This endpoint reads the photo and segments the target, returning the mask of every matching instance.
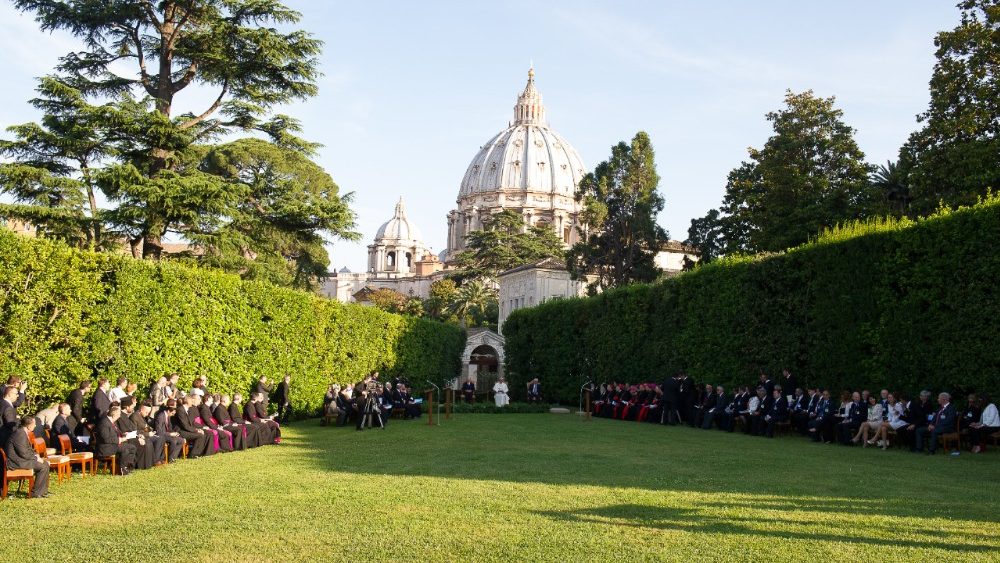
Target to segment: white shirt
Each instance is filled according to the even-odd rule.
[[[120,403],[122,398],[126,397],[127,393],[119,387],[114,387],[108,391],[108,395],[110,402],[113,403],[117,402]]]
[[[1000,414],[995,403],[990,403],[983,411],[981,417],[981,422],[984,426],[993,427],[1000,427]]]

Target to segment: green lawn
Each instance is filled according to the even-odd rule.
[[[0,561],[185,560],[354,560],[536,560],[837,561],[1000,561],[1000,453],[937,457],[813,444],[798,438],[763,439],[690,429],[601,420],[584,423],[575,415],[466,415],[429,428],[424,421],[394,421],[385,432],[321,427],[313,420],[286,427],[283,445],[180,463],[122,478],[101,477],[52,486],[53,496],[45,500],[0,502]]]

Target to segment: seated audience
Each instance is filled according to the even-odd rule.
[[[950,400],[950,393],[943,392],[938,394],[938,409],[929,418],[927,426],[916,429],[914,449],[916,453],[923,451],[925,442],[927,445],[927,453],[931,455],[935,454],[941,435],[956,432],[957,416],[955,409]]]
[[[247,444],[248,424],[234,421],[229,412],[229,408],[231,401],[229,395],[214,395],[213,400],[215,406],[212,416],[219,426],[230,434],[233,450],[243,450],[247,448]]]
[[[775,387],[769,407],[764,419],[766,423],[766,429],[765,433],[768,438],[773,438],[776,425],[786,421],[788,416],[788,403],[786,398],[782,396],[780,385]]]
[[[851,402],[848,404],[841,420],[836,426],[837,430],[838,441],[844,445],[852,445],[854,433],[858,430],[867,418],[867,408],[866,404],[862,398],[862,393],[854,392],[851,396]]]
[[[26,469],[34,472],[34,484],[31,494],[32,498],[44,498],[49,496],[48,489],[49,463],[39,456],[32,442],[33,433],[36,423],[34,416],[25,416],[20,419],[19,424],[10,436],[5,448],[5,452],[7,459],[7,470],[19,470]],[[8,385],[7,389],[14,389],[14,400],[16,400],[17,387]]]
[[[212,436],[194,421],[197,416],[196,411],[193,407],[193,395],[187,395],[178,403],[176,412],[174,416],[174,426],[180,434],[188,443],[188,457],[194,459],[214,453]]]
[[[134,398],[127,396],[121,400],[121,416],[115,421],[119,433],[126,439],[127,443],[135,446],[135,469],[147,469],[153,467],[162,452],[162,443],[159,452],[155,449],[154,443],[147,439],[146,434],[140,432],[132,416],[134,412]]]
[[[875,436],[879,431],[883,422],[883,408],[877,397],[869,395],[867,405],[867,413],[866,420],[860,425],[856,434],[851,441],[856,444],[860,441],[863,441],[863,447],[875,444]],[[873,438],[868,438],[870,434]]]
[[[93,436],[93,444],[94,454],[96,458],[116,456],[119,474],[126,475],[132,470],[136,462],[136,446],[128,441],[117,427],[117,422],[121,416],[121,409],[117,403],[111,405],[106,414],[97,421]]]
[[[62,403],[58,405],[58,413],[53,421],[51,425],[49,447],[53,448],[60,452],[61,446],[59,436],[64,435],[69,438],[73,452],[80,452],[86,449],[82,443],[77,439],[76,430],[78,423],[72,414],[70,405],[67,403]]]
[[[1000,432],[1000,414],[996,404],[992,402],[989,395],[984,393],[980,397],[981,412],[979,420],[970,424],[970,441],[973,446],[972,453],[980,453],[985,450],[987,438],[995,433]]]
[[[715,399],[704,412],[702,426],[703,429],[711,429],[714,424],[718,424],[719,428],[723,428],[725,424],[726,410],[730,403],[730,399],[725,393],[723,385],[720,385],[715,388]]]
[[[183,451],[183,446],[186,440],[181,434],[179,430],[175,429],[173,421],[175,418],[177,410],[177,401],[174,399],[168,399],[164,404],[160,411],[155,414],[153,427],[156,434],[163,437],[168,446],[169,463],[173,463]]]

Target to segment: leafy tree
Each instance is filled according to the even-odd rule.
[[[416,297],[412,297],[407,299],[401,312],[409,316],[420,317],[424,315],[424,311],[423,300]]]
[[[118,162],[103,172],[99,182],[120,207],[114,218],[131,235],[133,248],[147,257],[160,257],[161,239],[169,230],[198,231],[198,215],[222,211],[232,196],[225,182],[198,171],[193,146],[234,131],[262,130],[281,145],[308,146],[291,133],[285,117],[268,115],[273,106],[314,95],[320,42],[301,30],[281,32],[278,28],[296,24],[301,16],[276,0],[87,0],[67,2],[44,0],[14,0],[17,9],[33,13],[44,31],[65,30],[84,41],[84,50],[63,55],[58,70],[84,98],[114,99],[108,118],[109,138],[117,152]],[[174,110],[178,94],[194,85],[215,90],[217,96],[198,113],[179,113]]]
[[[718,209],[712,209],[705,217],[692,219],[688,234],[688,239],[683,243],[698,248],[701,263],[709,263],[723,254],[725,242],[723,230],[724,225]]]
[[[613,147],[610,159],[599,164],[593,173],[589,173],[580,181],[575,197],[584,205],[580,217],[583,226],[580,230],[581,240],[570,249],[567,260],[568,267],[575,279],[581,279],[590,273],[596,275],[596,280],[590,284],[590,291],[654,280],[659,273],[653,258],[667,237],[666,231],[655,222],[664,205],[664,200],[657,190],[659,179],[656,171],[654,153],[649,137],[645,132],[638,132],[629,144],[622,142]]]
[[[369,301],[377,308],[392,313],[398,313],[403,311],[406,306],[407,298],[397,291],[387,288],[379,288],[370,293],[368,297]]]
[[[469,326],[470,318],[475,323],[477,318],[480,322],[488,318],[491,304],[496,304],[496,292],[479,280],[470,280],[458,288],[449,308],[450,312],[457,317],[463,327]]]
[[[721,211],[724,215],[721,220],[725,254],[780,251],[802,243],[839,223],[880,214],[883,208],[869,181],[870,168],[864,161],[864,155],[854,140],[854,130],[842,121],[842,111],[834,107],[835,98],[818,98],[810,91],[795,93],[787,91],[784,109],[767,114],[767,118],[773,125],[774,133],[761,149],[749,149],[750,160],[730,172]]]
[[[291,278],[283,284],[310,290],[318,279],[325,277],[329,262],[322,233],[327,232],[345,239],[357,240],[361,235],[351,230],[354,226],[354,213],[347,207],[352,194],[340,196],[338,187],[329,175],[303,152],[258,139],[243,139],[210,148],[200,168],[237,186],[232,206],[226,207],[226,223],[216,230],[191,235],[192,241],[212,249],[214,259],[231,265],[236,264],[239,270],[253,272],[255,266],[274,263],[279,269],[275,272],[260,272],[246,277]],[[278,260],[262,260],[263,256]]]
[[[937,61],[930,83],[930,102],[927,111],[917,117],[924,127],[913,134],[899,152],[901,164],[910,171],[914,213],[925,214],[934,211],[941,202],[949,206],[973,204],[990,189],[1000,187],[1000,101],[1000,0],[963,0],[957,4],[962,13],[959,25],[952,30],[939,33],[935,39]]]
[[[457,321],[450,309],[452,303],[455,299],[458,289],[454,280],[446,278],[432,282],[430,286],[428,298],[424,301],[423,306],[425,314],[431,318],[443,321]]]
[[[541,224],[526,226],[521,215],[512,210],[505,209],[484,221],[483,229],[471,232],[466,238],[466,249],[457,256],[457,263],[463,271],[463,278],[470,278],[484,281],[489,284],[494,283],[501,272],[522,265],[553,257],[562,259],[564,253],[561,240],[549,225]]]
[[[16,161],[0,165],[0,192],[11,195],[19,205],[4,205],[0,213],[36,225],[40,236],[57,238],[74,245],[95,248],[104,246],[101,214],[97,204],[97,188],[93,172],[94,166],[107,156],[98,126],[103,112],[87,103],[79,91],[56,77],[49,76],[41,79],[37,90],[40,95],[29,103],[45,113],[41,122],[11,126],[7,130],[16,136],[12,141],[0,140],[0,154]]]

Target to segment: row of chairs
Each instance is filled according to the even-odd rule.
[[[961,418],[956,421],[956,428],[955,432],[938,435],[939,443],[945,453],[951,452],[951,448],[957,451],[962,449],[964,442],[968,450],[973,446],[969,443],[969,434],[968,429],[963,430],[961,427]],[[792,428],[790,420],[780,422],[776,423],[776,435],[786,435],[791,434]],[[894,430],[887,431],[887,439],[890,445],[900,445],[897,432]],[[996,432],[987,437],[987,441],[994,446],[1000,446],[1000,432]],[[738,419],[738,426],[742,428],[742,421]]]
[[[58,455],[56,449],[47,447],[45,439],[31,436],[37,454],[50,465],[50,475],[55,472],[57,485],[71,479],[74,467],[79,467],[81,479],[88,475],[95,476],[104,469],[111,475],[118,475],[117,456],[97,456],[92,452],[74,452],[69,436],[63,435],[58,436],[60,447]],[[8,469],[6,454],[0,447],[0,468],[3,472],[2,488],[0,488],[0,500],[8,499],[10,483],[18,483],[18,493],[22,484],[28,484],[27,494],[29,498],[34,485],[34,472],[29,469]],[[189,445],[184,441],[181,456],[187,458]],[[164,465],[168,459],[168,445],[164,443]],[[46,436],[50,435],[47,429]]]

